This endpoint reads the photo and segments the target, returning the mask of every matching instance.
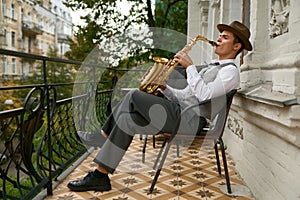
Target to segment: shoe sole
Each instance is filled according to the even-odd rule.
[[[82,187],[75,187],[69,186],[67,187],[73,191],[80,191],[78,192],[89,191],[93,190],[96,191],[107,191],[111,190],[111,186],[98,186]]]

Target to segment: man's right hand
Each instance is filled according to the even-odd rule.
[[[160,85],[159,87],[163,92],[166,88],[166,84],[162,85]]]

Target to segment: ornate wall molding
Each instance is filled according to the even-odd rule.
[[[270,37],[273,38],[274,38],[288,32],[289,28],[289,22],[288,24],[289,19],[290,7],[290,0],[272,0],[271,9],[271,19],[269,23],[270,25]]]
[[[213,6],[211,7],[219,7],[220,5],[220,0],[213,0],[211,5]]]
[[[242,121],[232,116],[228,116],[227,126],[230,131],[236,135],[241,139],[244,139],[243,132],[243,130]]]

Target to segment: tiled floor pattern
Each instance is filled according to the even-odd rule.
[[[145,163],[142,162],[142,150],[143,141],[136,136],[116,171],[113,175],[110,175],[112,187],[112,190],[108,192],[97,192],[93,191],[85,192],[72,192],[67,187],[67,183],[71,180],[75,180],[80,179],[85,176],[87,172],[95,168],[95,164],[92,161],[98,150],[94,152],[71,173],[53,192],[53,196],[49,196],[44,199],[51,200],[79,200],[83,199],[96,200],[100,199],[121,200],[129,200],[158,199],[162,200],[169,199],[191,200],[195,199],[211,199],[226,200],[231,199],[244,200],[253,199],[251,195],[245,196],[228,196],[219,189],[226,186],[224,176],[219,176],[215,162],[215,155],[212,147],[209,145],[200,144],[200,142],[194,142],[188,147],[180,146],[180,157],[177,158],[175,144],[171,148],[169,154],[154,190],[153,194],[148,194],[152,179],[155,172],[152,168],[155,159],[159,148],[159,140],[156,148],[152,148],[152,140],[148,140]],[[244,184],[233,170],[234,164],[227,155],[228,160],[230,177],[232,187],[245,187]],[[200,153],[196,148],[202,146]]]

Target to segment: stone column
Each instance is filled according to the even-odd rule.
[[[289,34],[290,44],[289,48],[291,52],[294,52],[292,57],[294,58],[294,63],[291,65],[294,65],[296,69],[295,68],[295,73],[294,78],[295,76],[295,82],[294,84],[295,90],[294,92],[297,98],[297,102],[300,103],[300,39],[299,35],[300,27],[300,14],[299,10],[300,6],[300,1],[298,0],[287,0],[287,3],[290,3],[290,7],[289,26]]]
[[[220,21],[220,0],[212,0],[210,1],[209,12],[209,16],[208,25],[209,23],[208,30],[208,37],[215,40],[219,35],[218,31],[216,29],[218,23],[219,25]],[[215,59],[217,58],[213,51],[212,52],[212,48],[209,52],[209,59]]]
[[[191,41],[195,36],[200,35],[201,35],[208,38],[209,39],[213,39],[208,37],[208,13],[209,0],[201,0],[197,1],[193,0],[189,0],[188,13],[188,37]],[[194,46],[190,52],[190,56],[191,56],[195,64],[200,65],[211,61],[210,55],[211,45],[207,43],[202,41],[198,41],[196,45]]]
[[[201,16],[201,12],[199,12],[200,8],[199,7],[199,1],[191,0],[189,0],[188,5],[188,29],[187,31],[188,39],[187,43],[197,35],[201,34],[200,33],[200,26]],[[197,45],[196,43],[189,53],[195,65],[201,63],[201,59],[200,55],[201,49],[198,43]]]
[[[250,6],[250,27],[251,34],[250,41],[253,47],[253,51],[249,52],[244,58],[244,63],[241,67],[241,88],[244,89],[258,84],[262,82],[261,70],[261,66],[265,59],[265,53],[268,52],[267,44],[268,40],[268,28],[269,24],[268,20],[258,20],[259,18],[262,19],[267,18],[267,14],[266,10],[269,6],[269,1],[252,0]]]

